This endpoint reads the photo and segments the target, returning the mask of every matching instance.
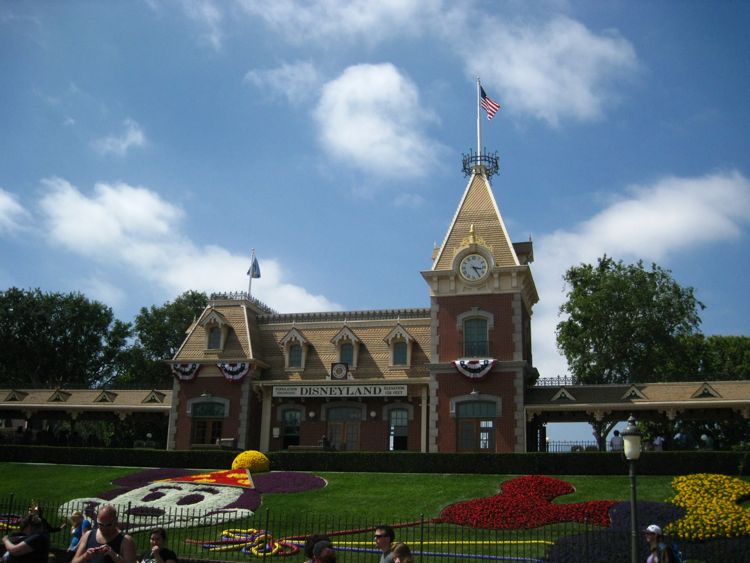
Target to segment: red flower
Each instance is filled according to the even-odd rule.
[[[569,504],[553,504],[551,501],[558,496],[571,493],[575,490],[571,484],[557,479],[543,476],[525,476],[510,480],[502,485],[500,494],[494,496],[456,503],[448,506],[442,510],[439,521],[480,528],[505,529],[532,528],[558,522],[570,521],[595,523],[604,526],[610,525],[609,510],[617,501],[593,501]]]

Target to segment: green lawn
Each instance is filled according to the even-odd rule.
[[[364,473],[340,473],[318,472],[329,483],[324,489],[300,493],[265,494],[262,507],[277,512],[293,512],[308,511],[312,505],[320,513],[353,516],[365,514],[371,517],[386,517],[390,520],[408,519],[423,514],[427,517],[437,516],[441,508],[453,502],[496,494],[502,482],[516,476],[506,475],[463,475]],[[78,497],[93,496],[111,489],[113,479],[140,470],[136,468],[5,463],[0,463],[0,499],[12,493],[18,498],[34,498],[52,501],[63,501]],[[579,502],[599,499],[629,500],[629,485],[628,476],[563,476],[559,478],[574,484],[576,493],[557,498],[560,503]],[[638,500],[664,501],[673,494],[670,476],[643,476],[638,478]]]

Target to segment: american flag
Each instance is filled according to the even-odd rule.
[[[480,85],[480,95],[481,99],[480,101],[481,105],[487,113],[488,120],[491,120],[494,116],[496,112],[500,109],[500,105],[496,102],[487,96],[483,88]]]

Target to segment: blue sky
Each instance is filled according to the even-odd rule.
[[[251,248],[256,248],[263,276],[252,284],[254,295],[281,311],[428,307],[428,287],[418,272],[429,268],[433,243],[441,241],[465,186],[460,155],[476,145],[475,74],[503,109],[484,128],[484,145],[501,156],[501,172],[492,179],[495,195],[513,241],[534,239],[536,259],[532,269],[541,296],[533,317],[535,363],[544,377],[566,373],[565,361],[555,351],[554,329],[564,296],[561,275],[569,266],[607,254],[626,261],[654,261],[671,270],[678,281],[694,287],[704,304],[703,331],[709,334],[750,334],[750,306],[746,297],[750,211],[750,103],[750,2],[487,2],[467,0],[322,0],[317,2],[210,0],[106,2],[0,1],[0,286],[82,292],[111,306],[120,319],[131,320],[141,306],[164,303],[185,290],[244,290]]]

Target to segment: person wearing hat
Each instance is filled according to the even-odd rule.
[[[316,563],[335,563],[336,559],[335,551],[331,542],[326,540],[321,540],[316,543],[313,548],[313,561]]]
[[[645,563],[675,563],[676,561],[670,548],[664,543],[662,531],[661,527],[655,524],[647,526],[645,533],[646,540],[649,544],[650,554]]]

